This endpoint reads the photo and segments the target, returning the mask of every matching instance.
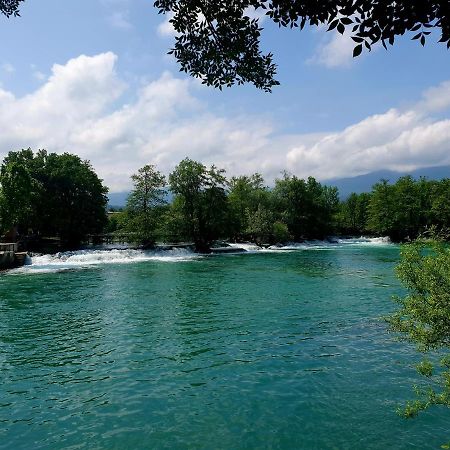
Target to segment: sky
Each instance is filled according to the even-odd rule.
[[[174,41],[174,34],[167,17],[158,14],[151,0],[24,0],[20,18],[0,19],[0,161],[10,151],[29,147],[58,153],[69,152],[88,160],[113,193],[126,190],[131,187],[130,175],[146,164],[152,164],[167,176],[184,157],[225,168],[229,176],[261,172],[269,185],[285,170],[300,177],[313,176],[320,180],[355,176],[383,169],[402,171],[450,164],[450,52],[433,34],[424,48],[405,35],[387,52],[379,46],[357,58],[352,58],[353,43],[349,37],[317,27],[301,31],[279,28],[263,17],[263,49],[274,53],[280,84],[271,94],[259,91],[252,85],[234,87],[218,91],[180,72],[175,60],[167,53]]]

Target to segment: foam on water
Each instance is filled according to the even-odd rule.
[[[33,256],[27,260],[25,266],[11,272],[16,273],[30,272],[33,273],[41,273],[68,270],[106,264],[124,264],[147,261],[179,262],[191,260],[200,257],[189,249],[176,249],[160,251],[148,251],[132,249],[116,249],[109,250],[105,249],[71,251],[58,253]]]
[[[355,245],[388,245],[392,243],[389,237],[385,236],[386,237],[382,237],[370,238],[362,236],[358,238],[337,239],[337,240],[340,244]]]
[[[243,243],[229,244],[230,246],[243,249],[250,253],[259,252],[295,251],[298,250],[315,250],[341,248],[348,246],[383,246],[392,244],[389,237],[382,237],[372,238],[362,236],[358,238],[331,238],[328,240],[315,240],[300,242],[291,242],[284,245],[275,245],[264,248],[251,243]]]
[[[242,249],[249,253],[264,252],[273,252],[278,250],[275,247],[273,248],[267,248],[261,247],[253,243],[247,242],[245,243],[229,243],[228,245],[237,249]]]
[[[97,265],[112,264],[125,264],[148,261],[175,262],[189,261],[203,257],[188,249],[180,248],[169,250],[158,250],[148,251],[125,248],[95,249],[62,252],[54,254],[38,255],[27,258],[25,266],[8,272],[13,274],[22,273],[44,273],[86,268]],[[361,237],[344,239],[336,238],[325,241],[307,241],[300,243],[293,242],[282,246],[273,246],[264,248],[251,243],[232,243],[228,245],[237,249],[244,249],[246,253],[270,253],[291,251],[320,250],[340,248],[348,246],[383,246],[391,244],[388,237],[373,238]]]
[[[283,246],[275,247],[269,247],[272,248],[277,248],[281,250],[315,250],[339,248],[350,246],[383,246],[392,244],[389,237],[383,237],[371,238],[362,236],[358,238],[332,238],[329,240],[323,241],[319,240],[307,241],[300,243],[295,242],[289,243]]]

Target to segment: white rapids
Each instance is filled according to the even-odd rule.
[[[168,250],[148,251],[125,248],[118,249],[92,249],[73,251],[61,252],[54,254],[35,255],[30,257],[24,267],[15,270],[14,272],[38,272],[38,273],[68,270],[106,264],[125,264],[148,261],[177,262],[193,260],[200,256],[189,249],[176,249]]]
[[[84,250],[61,252],[54,254],[34,255],[28,258],[25,266],[11,271],[9,273],[44,273],[86,268],[98,265],[113,264],[125,264],[150,261],[156,261],[169,263],[191,261],[205,257],[185,248],[179,248],[168,250],[140,250],[120,247],[114,248],[88,249]],[[251,253],[270,253],[291,251],[320,250],[340,248],[350,246],[384,246],[392,244],[388,237],[374,238],[361,237],[348,239],[332,238],[326,241],[307,241],[300,243],[293,242],[280,246],[275,245],[265,248],[252,243],[232,243],[228,245],[236,249],[236,255],[242,249],[240,254]]]

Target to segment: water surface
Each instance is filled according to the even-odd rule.
[[[420,358],[411,346],[395,342],[379,318],[395,307],[389,297],[402,291],[392,273],[398,257],[398,248],[391,245],[370,245],[356,242],[349,245],[324,245],[298,246],[292,251],[271,251],[200,258],[187,252],[156,254],[124,250],[111,252],[82,252],[34,258],[32,266],[0,276],[0,448],[29,449],[123,449],[127,448],[194,449],[377,449],[437,448],[450,438],[448,410],[434,409],[409,422],[395,415],[396,407],[411,396],[411,385],[420,381],[412,365]]]

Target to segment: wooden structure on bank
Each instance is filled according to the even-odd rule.
[[[24,265],[26,260],[27,254],[26,252],[18,252],[19,247],[19,243],[0,243],[0,270],[4,270],[12,268],[19,267]]]

